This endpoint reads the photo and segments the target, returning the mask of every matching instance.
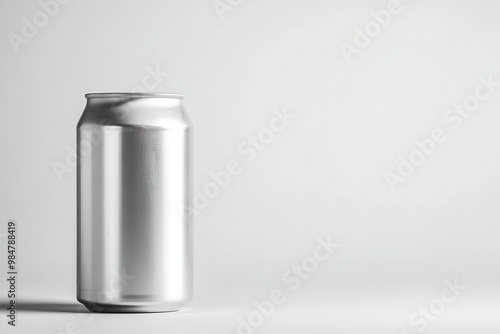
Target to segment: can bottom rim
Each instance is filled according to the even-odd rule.
[[[89,311],[99,313],[157,313],[174,312],[179,310],[185,303],[176,303],[148,305],[130,305],[108,304],[99,303],[91,302],[81,302]]]

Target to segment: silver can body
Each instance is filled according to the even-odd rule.
[[[191,166],[191,123],[182,106],[182,95],[154,93],[97,93],[87,95],[87,104],[77,127],[77,299],[91,311],[100,312],[164,312],[177,310],[192,298],[192,226],[190,210],[192,197]]]

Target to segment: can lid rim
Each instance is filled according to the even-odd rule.
[[[123,98],[144,97],[168,98],[183,99],[184,95],[176,93],[152,92],[104,92],[102,93],[89,93],[85,94],[86,99],[95,98]]]

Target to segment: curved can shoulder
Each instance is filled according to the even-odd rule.
[[[101,98],[91,98],[87,100],[87,104],[77,126],[79,128],[87,127],[112,126],[142,129],[186,129],[192,126],[190,119],[183,106],[182,99],[178,98],[165,97],[135,96],[126,96],[120,97],[112,96]]]

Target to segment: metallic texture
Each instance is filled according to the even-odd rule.
[[[191,168],[191,123],[182,106],[182,95],[154,93],[96,93],[86,95],[87,104],[77,127],[78,166],[77,181],[77,299],[91,311],[100,312],[164,312],[177,310],[192,298],[192,224],[189,210],[192,197]]]

